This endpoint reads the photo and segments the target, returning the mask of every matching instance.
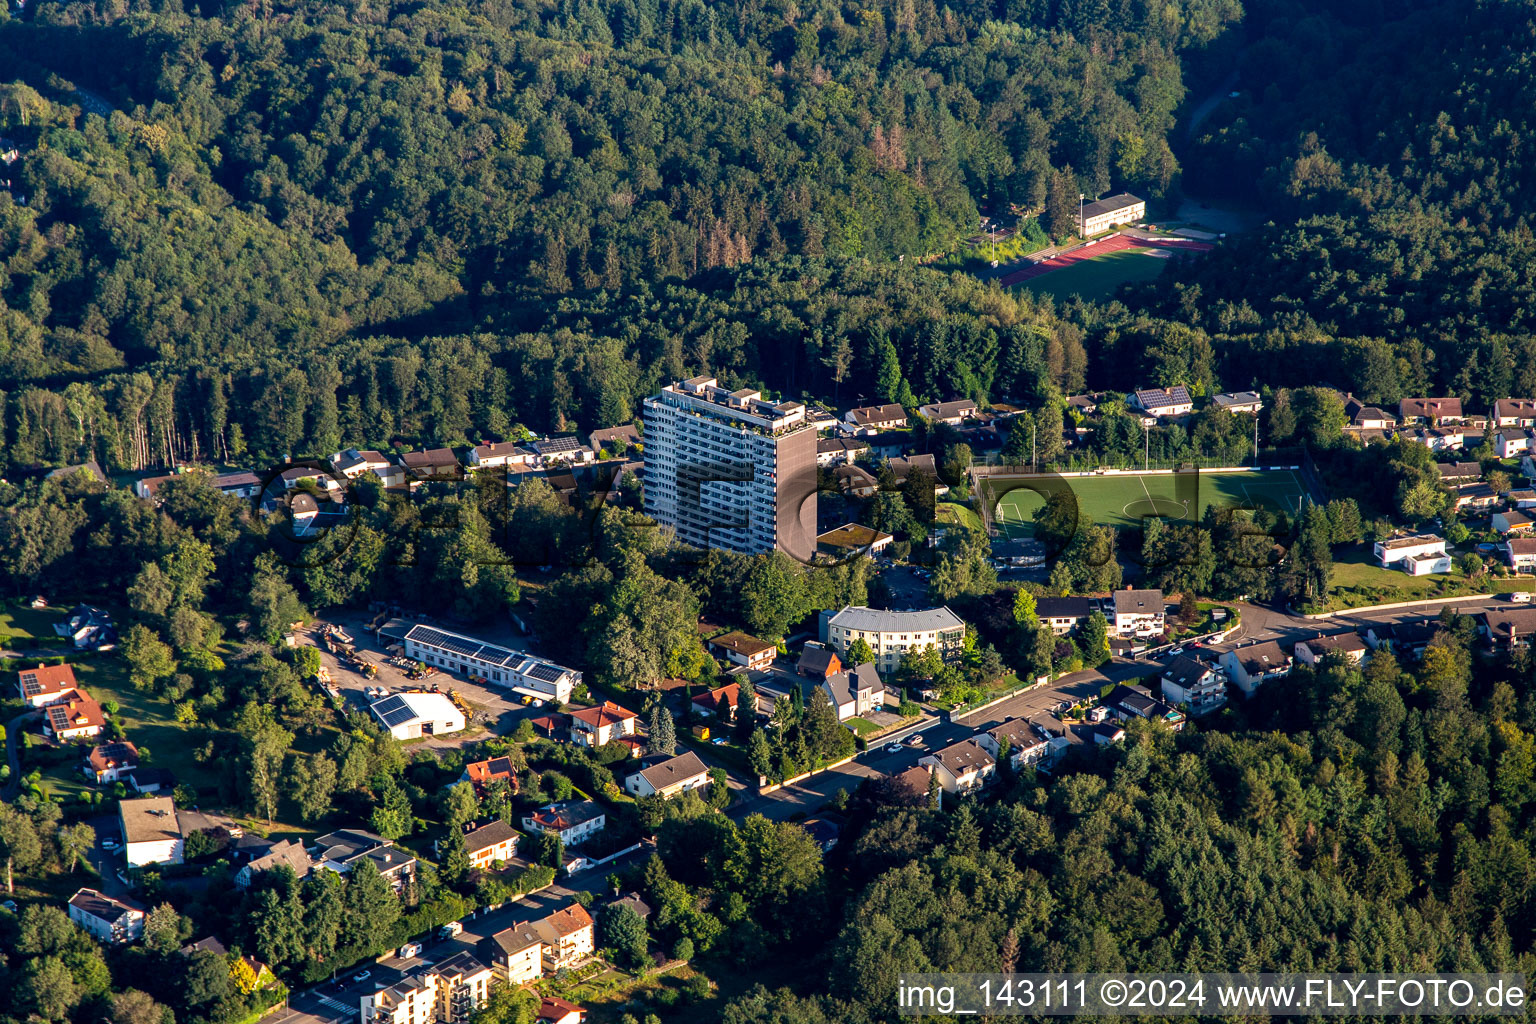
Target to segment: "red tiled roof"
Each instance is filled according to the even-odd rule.
[[[571,718],[589,725],[594,731],[639,717],[635,713],[612,702],[606,701],[599,706],[570,712]]]
[[[77,687],[77,682],[71,666],[66,664],[54,666],[47,665],[19,670],[18,677],[21,688],[26,697],[64,693]]]

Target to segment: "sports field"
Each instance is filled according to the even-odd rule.
[[[1038,294],[1050,295],[1058,300],[1080,295],[1088,299],[1099,299],[1111,297],[1122,284],[1154,279],[1170,262],[1166,257],[1158,258],[1156,250],[1133,248],[1107,253],[1089,260],[1080,261],[1049,274],[1028,281],[1022,286]]]
[[[1003,275],[999,283],[1008,287],[1020,285],[1038,293],[1063,298],[1076,294],[1089,298],[1109,297],[1122,283],[1155,278],[1170,260],[1210,251],[1213,247],[1210,243],[1176,236],[1149,238],[1115,233],[1108,237],[1024,266]]]
[[[992,521],[1001,537],[1028,537],[1033,531],[1032,515],[1045,501],[1044,495],[1067,487],[1078,501],[1079,521],[1121,527],[1134,525],[1146,516],[1158,516],[1170,521],[1199,522],[1210,505],[1254,509],[1263,507],[1296,515],[1307,491],[1292,470],[1268,470],[1260,472],[1201,472],[1197,474],[1124,474],[1064,477],[986,476],[985,499],[992,503]]]

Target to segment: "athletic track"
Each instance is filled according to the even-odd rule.
[[[1186,252],[1205,252],[1214,249],[1213,244],[1182,238],[1164,238],[1152,240],[1120,234],[1032,264],[1002,277],[999,282],[1006,287],[1030,280],[1081,261],[1088,260],[1117,251],[1133,248],[1156,248]]]

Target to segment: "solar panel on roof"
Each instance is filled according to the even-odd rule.
[[[392,728],[414,718],[415,714],[406,702],[400,696],[394,696],[378,703],[373,706],[373,711],[385,725]]]
[[[34,696],[41,692],[42,687],[35,672],[21,673],[21,680],[24,694],[28,697]]]
[[[554,682],[561,677],[562,671],[555,666],[544,664],[536,664],[527,670],[526,674],[541,681]]]

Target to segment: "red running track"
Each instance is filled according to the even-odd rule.
[[[1002,277],[999,282],[1006,287],[1030,280],[1081,261],[1090,260],[1114,252],[1132,248],[1161,248],[1175,251],[1204,252],[1214,249],[1213,244],[1186,239],[1167,239],[1151,240],[1128,236],[1121,234],[1033,264]]]

